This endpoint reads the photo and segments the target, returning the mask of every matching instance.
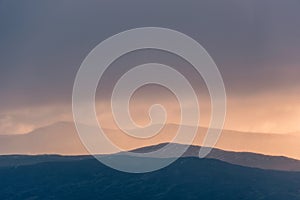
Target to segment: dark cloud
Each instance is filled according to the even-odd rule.
[[[241,1],[237,0],[183,1],[172,0],[143,2],[138,0],[124,1],[47,1],[0,1],[0,8],[0,105],[1,111],[26,106],[61,103],[71,104],[71,95],[73,83],[76,73],[83,59],[100,42],[112,35],[130,28],[149,26],[157,26],[175,29],[192,37],[202,44],[215,60],[223,76],[228,93],[233,96],[246,95],[254,95],[259,92],[284,90],[298,87],[300,70],[299,66],[300,60],[299,54],[300,50],[300,2],[296,0],[271,0],[263,1],[257,0]]]

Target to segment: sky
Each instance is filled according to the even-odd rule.
[[[72,88],[76,74],[83,60],[94,47],[106,38],[125,30],[140,27],[164,27],[179,31],[191,37],[200,43],[212,57],[220,70],[226,88],[228,104],[225,129],[261,132],[284,133],[300,131],[300,81],[299,77],[300,73],[300,0],[249,0],[245,1],[235,0],[184,1],[174,0],[160,1],[156,0],[147,2],[138,0],[120,1],[47,1],[16,1],[0,0],[0,134],[21,134],[60,121],[72,121]],[[210,111],[210,103],[204,82],[201,78],[196,77],[188,63],[173,55],[163,52],[149,50],[142,52],[132,52],[113,63],[100,85],[97,94],[97,113],[103,125],[109,128],[113,127],[111,115],[106,108],[111,87],[118,77],[132,65],[155,60],[171,65],[186,75],[195,87],[201,106],[201,120],[199,125],[208,126]],[[150,120],[145,112],[152,103],[158,101],[165,105],[169,111],[168,122],[175,124],[178,120],[178,106],[172,94],[160,87],[150,86],[137,91],[136,96],[132,102],[132,115],[141,125]],[[159,98],[155,98],[152,93],[160,93]]]

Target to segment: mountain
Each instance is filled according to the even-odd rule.
[[[76,161],[88,159],[92,159],[94,157],[90,155],[76,156],[71,156],[51,155],[1,155],[0,158],[0,168],[7,167],[18,167],[23,166],[32,165],[40,163],[53,162],[61,162]]]
[[[82,144],[76,131],[74,123],[68,122],[60,122],[55,124],[37,129],[29,133],[20,135],[0,135],[0,154],[51,154],[74,155],[84,155],[88,154],[85,148]],[[252,152],[269,155],[284,156],[300,160],[300,134],[275,134],[244,132],[233,131],[227,130],[223,130],[221,135],[215,147],[221,149],[229,151],[246,152]],[[162,143],[171,142],[177,131],[179,125],[171,124],[167,124],[159,134],[146,140],[142,140],[131,137],[118,130],[113,130],[105,129],[107,135],[112,141],[114,143],[125,150],[130,150]],[[198,132],[193,144],[199,146],[201,146],[207,130],[208,129],[199,127]],[[188,133],[192,127],[185,126]],[[98,152],[101,153],[118,153],[116,152]]]
[[[65,155],[74,154],[74,155],[87,154],[87,152],[81,143],[80,139],[76,133],[75,127],[73,123],[65,122],[59,122],[45,127],[39,128],[31,132],[26,134],[12,135],[0,135],[0,154],[4,155],[7,154],[61,154]]]
[[[242,166],[264,169],[276,170],[287,171],[300,171],[300,161],[298,160],[280,156],[271,156],[246,152],[235,152],[225,151],[218,149],[212,149],[212,151],[208,154],[206,158],[216,159],[225,162]],[[60,162],[73,161],[84,160],[94,158],[90,155],[72,156],[50,155],[38,155],[34,156],[26,155],[2,155],[0,158],[0,167],[17,167],[27,165],[31,165],[39,163],[52,162]],[[168,154],[164,153],[152,158],[170,158],[175,156],[175,152],[179,149],[185,147],[185,145],[179,144],[170,144],[172,153]],[[186,151],[181,157],[197,157],[201,146],[189,146]],[[133,150],[132,152],[140,153],[144,153],[154,151],[163,147],[166,143],[162,143],[162,144],[145,147]],[[122,155],[122,153],[114,154],[115,155]]]
[[[74,160],[90,158],[90,156],[72,156],[64,157],[56,155],[42,155],[45,154],[80,155],[87,155],[88,153],[82,144],[77,134],[73,123],[66,122],[62,122],[45,127],[36,130],[30,133],[22,135],[0,135],[0,154],[43,154],[39,156],[31,157],[22,155],[4,156],[0,156],[0,166],[18,166],[27,164],[38,163],[48,161]],[[211,152],[207,157],[243,166],[265,169],[292,171],[300,171],[300,161],[282,156],[269,156],[255,153],[226,151],[215,148]],[[255,152],[259,149],[254,147],[262,146],[267,139],[273,141],[273,144],[279,143],[279,139],[283,143],[290,139],[298,136],[295,134],[290,135],[266,134],[235,132],[224,130],[218,143],[216,146],[231,150],[236,150],[236,144],[243,140],[249,139],[249,143],[244,144]],[[153,140],[147,143],[147,147],[139,143],[131,143],[127,150],[134,149],[134,151],[143,152],[152,151],[161,147],[167,143],[159,143],[160,140]],[[200,147],[196,145],[190,146],[183,156],[186,157],[197,157]],[[176,125],[171,124],[166,126],[163,131],[163,135],[167,136],[172,135],[170,133],[176,132]],[[283,148],[289,149],[296,149],[292,144],[281,147],[280,151],[284,152]],[[108,130],[109,134],[114,135],[121,135],[117,130]],[[173,146],[175,152],[177,148],[183,147],[183,145],[175,144]],[[200,128],[199,135],[202,137],[204,129]],[[232,141],[230,148],[226,143]],[[171,157],[175,155],[162,155],[166,157]],[[260,139],[262,144],[255,144]],[[120,138],[120,141],[127,141]],[[166,137],[163,141],[168,141]],[[264,144],[268,148],[268,143]],[[295,150],[294,154],[299,153]]]
[[[247,152],[238,152],[226,151],[215,148],[205,157],[215,159],[237,165],[256,168],[276,170],[289,171],[300,171],[300,161],[298,160],[282,156],[272,156]],[[188,147],[186,151],[181,157],[198,157],[199,151],[201,147],[192,145]],[[139,153],[145,153],[154,151],[159,149],[166,145],[167,143],[156,145],[140,148],[132,151]],[[178,144],[171,144],[171,152],[175,152],[179,149],[184,147],[186,145]],[[172,153],[168,154],[164,153],[163,155],[157,156],[162,158],[173,157]]]
[[[137,199],[198,199],[223,200],[248,199],[278,200],[287,199],[292,200],[300,199],[300,172],[287,172],[257,169],[239,166],[212,159],[203,159],[187,157],[179,159],[171,165],[158,171],[144,174],[132,174],[120,172],[107,167],[93,159],[66,161],[47,162],[30,165],[15,167],[0,167],[0,199],[20,200],[21,199],[62,199],[66,200],[70,199],[74,200],[79,199],[128,199],[132,200]],[[153,158],[154,161],[162,158]]]

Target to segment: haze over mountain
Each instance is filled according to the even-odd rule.
[[[76,131],[74,124],[70,122],[60,122],[41,128],[35,130],[27,134],[15,135],[0,135],[0,154],[52,154],[77,155],[88,154],[88,153],[82,144]],[[221,135],[215,147],[224,150],[244,152],[251,152],[272,155],[285,156],[297,159],[300,159],[300,136],[296,134],[282,134],[252,133],[223,130]],[[163,128],[159,134],[146,140],[143,140],[131,137],[118,130],[106,130],[107,136],[117,145],[126,151],[138,148],[167,142],[171,142],[176,133],[178,126],[173,124],[168,124]],[[203,128],[199,128],[198,132],[193,144],[196,145],[201,146],[204,137],[207,129]],[[108,151],[106,152],[98,152],[99,154],[108,153],[117,153]]]
[[[283,155],[285,152],[289,157],[293,157],[291,153],[298,153],[292,150],[297,148],[297,146],[284,146],[277,149],[272,147],[287,141],[295,140],[295,145],[297,144],[298,135],[261,134],[263,133],[246,133],[224,130],[216,146],[207,157],[243,166],[267,169],[293,171],[300,171],[300,161],[282,156],[270,156],[254,153],[255,152],[272,155]],[[64,122],[60,122],[46,127],[40,128],[27,134],[17,135],[4,135],[0,136],[0,151],[2,155],[11,154],[51,154],[74,155],[85,155],[89,154],[81,142],[75,128],[74,123]],[[15,166],[43,162],[68,160],[77,160],[90,158],[90,156],[74,156],[62,157],[57,155],[39,156],[32,157],[14,155],[16,156],[1,156],[0,166]],[[177,126],[173,124],[169,124],[163,129],[161,133],[164,137],[156,138],[151,138],[150,141],[146,140],[142,143],[130,143],[126,142],[126,138],[122,138],[124,143],[128,143],[127,150],[132,150],[136,152],[146,152],[153,151],[160,148],[168,142],[170,142],[171,133],[176,132]],[[195,142],[193,146],[190,146],[182,157],[198,157],[200,146],[199,142]],[[108,130],[109,137],[115,138],[116,137],[121,138],[123,134],[116,130]],[[207,130],[203,128],[199,128],[199,136],[195,139],[203,139],[203,133]],[[172,144],[175,153],[178,148],[183,147],[183,144]],[[157,156],[163,158],[173,157],[173,154],[165,155],[166,154]],[[119,153],[117,152],[99,152],[99,154],[108,153]],[[269,149],[278,151],[268,152]],[[256,134],[256,137],[252,137],[252,134]]]

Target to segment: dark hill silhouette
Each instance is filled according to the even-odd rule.
[[[181,158],[171,165],[158,171],[144,174],[132,174],[120,172],[107,167],[93,159],[76,160],[65,162],[59,161],[47,162],[24,166],[14,167],[4,167],[0,168],[0,199],[9,199],[13,200],[28,199],[62,199],[66,200],[71,199],[142,199],[208,199],[212,200],[259,199],[279,200],[286,199],[293,200],[300,199],[300,173],[296,172],[287,172],[257,169],[239,166],[212,159],[202,159],[188,157]]]

